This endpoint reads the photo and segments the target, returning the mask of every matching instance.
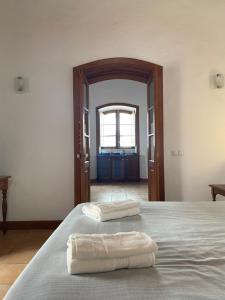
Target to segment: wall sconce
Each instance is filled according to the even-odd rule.
[[[217,73],[215,76],[215,84],[216,88],[223,88],[224,86],[224,75],[220,73]]]
[[[21,93],[25,92],[25,81],[24,77],[20,76],[17,76],[15,79],[15,88],[16,92]]]

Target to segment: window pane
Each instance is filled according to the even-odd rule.
[[[84,148],[82,149],[84,149],[85,159],[86,161],[89,160],[89,149],[90,147],[89,142],[89,138],[88,137],[84,137],[84,141],[83,139],[84,144]]]
[[[84,134],[89,135],[89,118],[88,111],[84,110],[83,111],[83,128]]]
[[[133,118],[134,120],[134,114],[122,113],[121,111],[120,116],[120,124],[130,124],[134,123]]]
[[[120,112],[120,147],[134,147],[135,145],[135,114],[133,113],[131,114]]]
[[[116,135],[116,125],[104,125],[102,126],[101,127],[101,135],[103,136],[112,135]]]
[[[149,111],[149,118],[148,122],[149,120],[149,126],[148,124],[149,128],[149,134],[154,134],[155,132],[155,124],[154,115],[154,111],[153,106]]]
[[[107,136],[102,136],[101,139],[101,146],[104,147],[115,147],[116,145],[116,136],[111,136],[105,137]]]
[[[148,100],[149,104],[149,107],[153,107],[154,105],[154,83],[153,80],[150,84],[149,86],[148,84],[148,89],[149,89],[148,93],[149,97],[149,102]]]
[[[120,125],[120,133],[121,137],[123,135],[132,135],[134,134],[132,128],[133,130],[132,126],[133,127],[132,125]]]
[[[84,107],[88,108],[88,103],[89,105],[88,100],[88,86],[85,82],[83,85],[83,97]]]
[[[103,114],[105,113],[100,113],[100,146],[103,147],[116,147],[116,113],[114,112],[110,112],[112,113]]]
[[[104,114],[102,112],[101,117],[101,123],[102,125],[109,124],[116,124],[116,113],[114,112],[110,113]]]
[[[133,136],[120,136],[120,147],[134,147],[135,145],[135,137]]]
[[[153,135],[149,137],[149,146],[150,156],[150,160],[154,161],[155,157],[154,159],[155,153],[155,136]]]

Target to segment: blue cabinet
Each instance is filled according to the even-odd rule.
[[[102,181],[110,181],[112,177],[112,169],[111,162],[112,164],[111,157],[107,156],[97,156],[97,181],[101,182]]]
[[[128,181],[138,181],[140,180],[139,171],[139,156],[137,155],[98,155],[97,158],[97,181],[101,182],[105,182]]]
[[[112,158],[112,181],[123,181],[125,178],[124,160],[124,157],[122,156],[116,157],[116,156]]]

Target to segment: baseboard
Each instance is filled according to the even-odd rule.
[[[97,183],[97,179],[91,179],[90,182],[92,184],[96,184]]]
[[[5,226],[6,230],[10,230],[27,229],[56,229],[62,221],[60,220],[42,220],[40,221],[7,221]],[[0,229],[2,229],[3,222],[1,220],[0,225]]]
[[[140,182],[147,183],[148,182],[148,178],[140,178]]]

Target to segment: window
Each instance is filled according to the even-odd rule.
[[[117,116],[116,112],[110,112],[106,113],[100,113],[100,143],[101,147],[116,147],[116,124],[117,126],[116,122]]]
[[[135,147],[135,116],[134,112],[132,113],[131,113],[127,111],[120,111],[122,112],[118,112],[119,116],[119,146],[122,147]]]
[[[135,148],[137,143],[136,131],[137,113],[137,108],[132,106],[118,105],[108,105],[98,109],[99,135],[100,135],[99,140],[99,144],[100,148],[118,148],[116,149],[125,148]]]

